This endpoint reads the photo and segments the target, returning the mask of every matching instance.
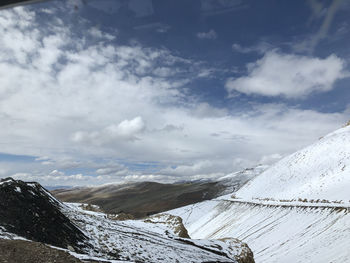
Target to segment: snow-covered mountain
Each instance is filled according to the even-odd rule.
[[[3,240],[8,241],[5,245],[12,251],[17,251],[16,258],[20,252],[17,247],[27,245],[19,243],[11,243],[11,240],[18,240],[22,239],[44,243],[64,251],[85,262],[192,262],[254,262],[252,253],[247,245],[233,238],[221,240],[197,240],[186,238],[187,233],[182,224],[182,219],[169,215],[158,215],[142,220],[135,220],[120,221],[112,220],[111,216],[100,212],[86,211],[78,204],[62,203],[56,199],[45,189],[36,183],[27,183],[9,178],[0,181],[0,251],[4,246]],[[38,249],[37,242],[32,247]]]
[[[243,170],[226,175],[218,179],[217,180],[217,185],[220,189],[221,190],[217,193],[216,197],[236,192],[238,190],[244,185],[251,180],[260,174],[264,171],[270,166],[267,165],[258,165],[256,166],[251,168],[247,168]]]
[[[350,126],[346,126],[321,138],[313,144],[281,160],[253,180],[247,184],[236,193],[236,196],[244,199],[261,198],[288,199],[324,199],[332,201],[339,200],[350,201]]]
[[[346,126],[321,138],[315,143],[281,160],[250,181],[235,193],[170,211],[168,213],[181,217],[189,235],[193,238],[215,238],[236,237],[247,243],[253,251],[256,262],[313,263],[339,263],[350,262],[350,136],[350,126]]]

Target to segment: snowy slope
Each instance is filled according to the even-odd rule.
[[[27,183],[9,178],[0,181],[0,234],[0,239],[24,239],[41,242],[70,253],[82,259],[94,259],[99,258],[99,262],[116,262],[120,260],[130,262],[175,262],[189,262],[237,262],[241,259],[252,258],[252,254],[247,245],[235,239],[217,240],[195,240],[188,238],[187,232],[182,224],[182,220],[170,215],[156,215],[149,218],[137,221],[130,220],[124,221],[111,220],[110,216],[100,212],[83,210],[80,204],[61,203],[37,183]],[[25,221],[16,222],[23,217]],[[58,231],[52,233],[51,228]],[[81,237],[81,239],[70,239]]]
[[[228,174],[218,179],[217,179],[219,187],[220,186],[222,186],[223,190],[219,192],[217,196],[220,196],[228,194],[235,192],[239,189],[245,184],[260,174],[264,171],[270,166],[267,165],[257,165],[257,166],[250,168],[244,169],[244,170]]]
[[[301,207],[294,204],[282,206],[278,204],[272,205],[262,205],[238,202],[230,200],[224,200],[227,196],[219,199],[207,201],[169,211],[169,213],[182,217],[189,234],[193,238],[211,238],[215,239],[229,237],[236,237],[249,245],[253,252],[256,263],[315,263],[339,263],[350,262],[350,212],[347,208]]]
[[[171,234],[171,228],[168,234],[164,232],[165,228],[162,226],[157,230],[155,224],[131,220],[123,221],[117,221],[108,219],[104,213],[95,212],[82,210],[78,204],[67,204],[63,211],[69,218],[79,226],[90,239],[94,249],[90,251],[90,256],[96,256],[110,259],[117,258],[121,260],[141,262],[206,262],[210,261],[215,262],[237,262],[234,256],[240,254],[245,248],[240,242],[233,240],[223,241],[215,240],[196,240],[180,238]]]
[[[315,143],[281,160],[241,188],[235,195],[246,200],[254,198],[295,199],[301,198],[312,199],[324,199],[332,201],[339,200],[350,201],[350,126],[346,126],[320,139]]]

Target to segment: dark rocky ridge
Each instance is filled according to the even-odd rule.
[[[4,227],[9,232],[13,233],[31,240],[41,242],[63,248],[71,247],[75,250],[81,252],[88,246],[87,237],[60,211],[61,203],[51,197],[50,193],[37,183],[28,183],[10,178],[7,178],[0,181],[0,226]]]

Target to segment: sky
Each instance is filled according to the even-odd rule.
[[[9,176],[26,181],[37,181],[46,186],[77,186],[134,181],[174,182],[183,180],[214,179],[239,170],[261,164],[271,164],[291,153],[318,140],[322,136],[341,127],[350,119],[349,65],[350,5],[349,1],[225,0],[65,0],[49,0],[33,4],[0,10],[0,178]]]

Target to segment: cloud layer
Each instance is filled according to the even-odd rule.
[[[80,20],[73,26],[52,13],[61,12],[54,9],[32,11],[28,7],[3,10],[0,14],[0,125],[1,151],[10,154],[19,154],[39,157],[28,163],[0,162],[0,176],[12,176],[26,180],[38,180],[46,185],[53,184],[70,185],[97,184],[127,180],[146,180],[169,181],[200,178],[213,178],[261,162],[270,162],[307,144],[344,123],[348,119],[349,109],[336,113],[322,113],[315,110],[305,110],[276,103],[264,104],[252,104],[248,110],[215,106],[191,93],[188,88],[194,80],[212,74],[202,62],[182,57],[164,48],[154,48],[146,47],[135,41],[124,43],[118,42],[118,35],[101,31],[87,21]],[[227,81],[226,87],[229,92],[296,98],[315,92],[330,90],[336,80],[343,77],[344,61],[333,55],[323,59],[272,52],[267,52],[263,58],[248,66],[248,75]],[[209,32],[202,37],[211,39],[213,34]]]

